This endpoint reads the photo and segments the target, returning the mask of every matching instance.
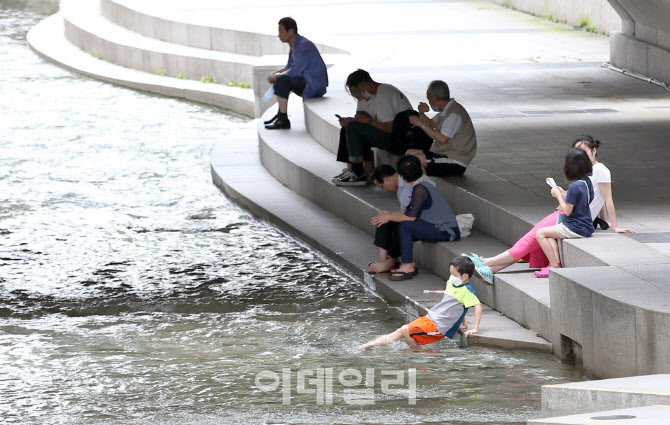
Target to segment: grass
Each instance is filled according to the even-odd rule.
[[[174,78],[181,79],[187,79],[189,78],[185,75],[187,74],[181,73],[177,73],[179,74],[176,74]]]
[[[590,23],[590,21],[588,17],[581,17],[579,27],[584,30],[591,33],[598,33],[598,31],[596,27]]]
[[[153,74],[160,76],[165,76],[166,74],[166,72],[162,70],[160,71],[158,71]]]
[[[202,77],[201,80],[204,83],[215,83],[215,81],[212,75],[209,74]]]
[[[238,83],[234,80],[230,80],[226,85],[230,87],[234,87],[247,88],[245,89],[251,88],[251,87],[250,83],[246,82],[242,82]]]

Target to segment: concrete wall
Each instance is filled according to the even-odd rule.
[[[670,372],[670,320],[670,308],[667,304],[667,279],[659,277],[670,271],[670,264],[616,267],[563,268],[553,272],[550,281],[550,300],[554,351],[560,358],[567,358],[570,351],[581,361],[586,375],[591,377],[612,378]]]
[[[624,69],[670,84],[670,0],[650,0],[642,2],[630,0],[609,0],[623,20],[622,31],[611,34],[610,61],[614,66]]]
[[[582,25],[584,19],[588,19],[589,25],[593,26],[598,32],[608,34],[613,31],[619,31],[621,28],[621,19],[612,6],[605,0],[492,0],[496,3],[510,7],[514,9],[530,13],[537,16],[546,17],[551,16],[555,19],[576,26]]]

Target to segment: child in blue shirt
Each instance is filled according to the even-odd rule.
[[[536,238],[538,243],[549,260],[549,266],[535,272],[536,277],[544,278],[548,277],[550,268],[561,268],[558,247],[558,239],[590,237],[594,231],[593,222],[590,211],[589,205],[594,195],[592,183],[588,176],[592,175],[592,164],[588,156],[582,149],[572,148],[565,157],[564,172],[567,180],[571,182],[567,192],[557,186],[551,189],[551,194],[559,201],[559,207],[565,214],[560,216],[557,225],[542,228],[537,231]]]

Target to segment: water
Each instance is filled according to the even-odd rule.
[[[0,284],[0,417],[4,423],[38,424],[319,423],[414,423],[491,424],[520,423],[539,414],[539,385],[579,379],[571,369],[554,361],[550,356],[483,348],[462,350],[447,342],[436,343],[428,353],[413,353],[400,343],[358,355],[353,346],[399,327],[405,321],[347,275],[295,241],[230,204],[212,185],[208,166],[211,146],[247,120],[205,106],[128,90],[81,77],[43,61],[25,46],[26,31],[57,8],[50,1],[1,1],[0,6]],[[353,406],[345,403],[346,388],[337,377],[346,370],[365,374],[372,367],[373,405]],[[297,394],[298,371],[315,373],[318,368],[333,368],[333,399],[319,406],[317,394]],[[397,371],[407,380],[409,369],[416,369],[417,405],[410,405],[406,394],[383,394],[381,384],[383,370]],[[258,373],[269,370],[281,379],[285,369],[292,384],[264,393],[255,384]],[[291,390],[291,397],[282,402],[282,388]]]

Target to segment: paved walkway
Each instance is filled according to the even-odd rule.
[[[670,180],[670,91],[600,67],[609,57],[609,39],[504,8],[487,1],[436,1],[368,0],[361,2],[316,2],[305,0],[289,0],[283,3],[258,0],[245,1],[193,0],[187,3],[167,0],[133,0],[134,7],[155,11],[158,3],[165,17],[251,31],[274,33],[279,17],[290,15],[297,20],[300,32],[309,38],[348,50],[352,56],[331,71],[329,96],[342,95],[345,76],[357,67],[367,68],[376,80],[391,83],[415,98],[423,98],[428,81],[441,78],[449,83],[453,96],[471,112],[478,135],[479,150],[473,164],[533,192],[550,197],[544,178],[550,176],[562,181],[562,159],[573,137],[587,132],[604,141],[598,157],[613,171],[613,187],[620,226],[629,227],[646,234],[633,236],[670,255],[670,226],[666,212],[670,204],[670,192],[662,184]]]

